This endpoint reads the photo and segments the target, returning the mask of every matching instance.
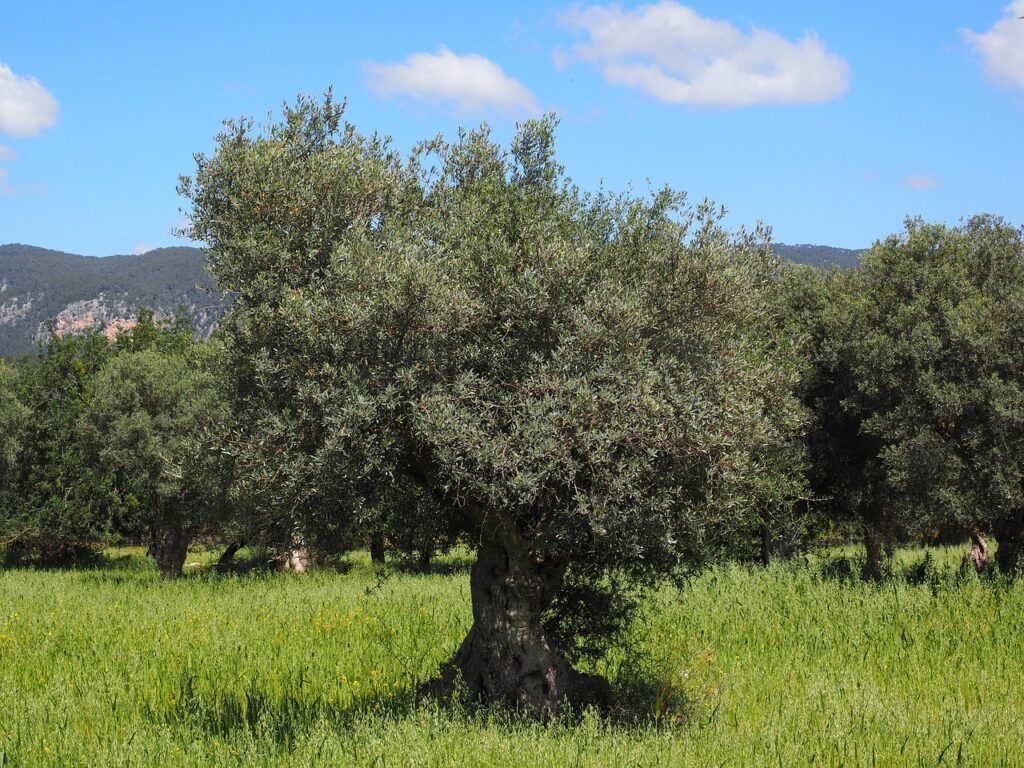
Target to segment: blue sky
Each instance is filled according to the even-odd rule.
[[[860,247],[899,229],[907,214],[949,223],[985,211],[1024,225],[1024,19],[1024,0],[828,3],[805,0],[579,4],[551,2],[487,3],[202,2],[144,3],[3,0],[0,10],[0,242],[20,242],[97,256],[182,243],[170,231],[184,221],[175,178],[193,169],[192,153],[210,150],[222,119],[247,115],[262,117],[299,93],[319,93],[329,86],[349,101],[348,117],[362,131],[387,133],[403,149],[424,138],[486,120],[504,141],[528,115],[552,109],[560,114],[559,153],[571,176],[585,188],[671,185],[698,200],[708,196],[728,207],[732,226],[769,223],[778,241]]]

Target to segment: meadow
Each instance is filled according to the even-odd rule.
[[[500,709],[465,709],[417,699],[416,690],[454,650],[470,623],[466,556],[448,557],[433,573],[375,572],[360,553],[335,570],[296,575],[255,571],[228,575],[212,573],[208,554],[190,554],[204,564],[177,581],[162,581],[139,551],[110,552],[102,566],[77,570],[0,572],[0,766],[265,766],[354,765],[399,766],[849,766],[1024,765],[1024,583],[955,575],[962,549],[901,551],[895,577],[876,585],[847,578],[843,559],[806,559],[769,568],[727,563],[694,577],[682,589],[666,588],[648,600],[622,646],[596,665],[622,698],[619,712],[589,711],[545,725]]]

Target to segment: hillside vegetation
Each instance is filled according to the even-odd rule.
[[[188,247],[160,248],[143,254],[102,257],[87,257],[20,244],[0,245],[0,357],[31,352],[47,322],[63,320],[70,328],[77,323],[104,325],[112,320],[133,319],[142,305],[152,308],[161,316],[174,316],[180,306],[192,317],[201,335],[208,335],[220,314],[221,304],[205,267],[205,256],[200,249]]]

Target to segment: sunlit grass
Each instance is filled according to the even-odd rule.
[[[923,765],[1024,765],[1024,694],[1019,683],[1024,672],[1024,584],[955,576],[962,550],[935,549],[928,567],[921,567],[924,550],[901,554],[897,570],[916,573],[875,585],[832,577],[820,561],[760,568],[727,564],[694,579],[683,590],[665,589],[649,601],[634,625],[631,641],[598,666],[622,693],[648,686],[639,721],[589,715],[545,726],[502,712],[459,711],[416,700],[415,690],[456,647],[471,620],[464,557],[446,563],[445,576],[390,572],[382,580],[361,555],[346,569],[297,576],[260,571],[220,576],[209,569],[218,553],[190,554],[189,561],[202,563],[177,583],[162,582],[137,551],[107,552],[115,565],[93,570],[0,573],[0,763],[7,766],[188,765],[587,766]]]

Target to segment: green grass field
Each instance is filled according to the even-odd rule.
[[[109,566],[85,571],[0,571],[0,766],[279,766],[346,765],[413,766],[764,766],[1024,765],[1024,584],[954,577],[959,550],[934,550],[934,562],[914,568],[924,552],[902,553],[899,570],[919,573],[874,586],[842,578],[828,565],[722,566],[695,578],[684,590],[665,589],[649,602],[633,627],[631,643],[598,666],[622,694],[624,712],[614,717],[592,713],[543,726],[502,711],[466,711],[415,700],[415,690],[457,646],[469,623],[468,578],[462,560],[449,560],[447,576],[392,573],[380,580],[358,555],[347,573],[213,575],[200,568],[176,583],[162,583],[138,555],[122,553]]]

